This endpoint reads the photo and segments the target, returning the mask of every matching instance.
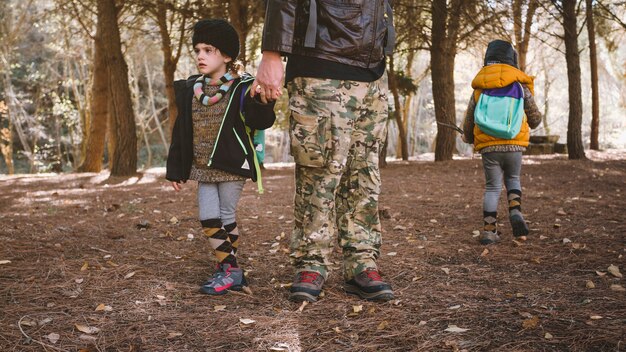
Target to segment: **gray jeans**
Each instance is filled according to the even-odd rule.
[[[208,183],[198,182],[198,198],[199,220],[220,219],[224,225],[233,224],[236,220],[236,209],[239,198],[244,185],[245,181],[234,181],[230,182]]]
[[[486,185],[483,202],[483,210],[486,212],[496,212],[501,191],[503,178],[507,191],[514,190],[521,190],[520,175],[521,170],[522,152],[491,152],[482,154],[483,167],[485,174],[485,179]]]

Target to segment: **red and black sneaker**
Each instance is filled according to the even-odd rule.
[[[321,292],[325,279],[321,274],[311,271],[301,271],[296,274],[290,290],[291,293],[289,299],[296,302],[308,301],[309,302],[316,302],[318,297]]]
[[[376,269],[372,268],[368,268],[355,276],[355,277],[345,283],[345,291],[348,293],[357,295],[363,299],[374,301],[388,301],[394,299],[393,291],[390,285],[384,282]]]

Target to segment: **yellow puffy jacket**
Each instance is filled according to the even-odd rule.
[[[518,69],[512,66],[504,64],[493,64],[482,68],[472,81],[472,87],[474,90],[474,96],[475,102],[478,102],[481,93],[483,89],[503,88],[515,82],[518,82],[527,86],[534,96],[534,92],[533,77],[527,75]],[[528,146],[530,134],[526,116],[524,114],[524,119],[519,133],[512,139],[508,140],[491,136],[481,131],[477,125],[474,125],[474,149],[477,151],[488,146],[497,145],[513,145]]]

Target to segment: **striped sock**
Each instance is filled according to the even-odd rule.
[[[509,215],[521,215],[521,210],[522,194],[521,190],[512,189],[514,190],[508,190],[507,194],[509,213]]]
[[[497,231],[497,212],[489,212],[485,211],[483,212],[484,218],[484,223],[483,230],[486,231],[496,233]]]
[[[224,225],[224,228],[227,233],[232,246],[232,255],[236,255],[238,249],[239,243],[239,233],[236,222],[234,222],[234,223],[226,225]]]

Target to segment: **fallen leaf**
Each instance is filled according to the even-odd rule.
[[[444,268],[446,267],[440,269],[443,271],[448,275],[449,275],[450,269],[448,268]]]
[[[128,279],[134,276],[136,272],[131,272],[127,274],[124,277],[124,279]]]
[[[93,343],[97,341],[97,338],[94,336],[89,335],[85,334],[80,334],[78,338],[82,341],[86,342]],[[88,350],[83,350],[88,352],[90,351]]]
[[[309,302],[307,301],[303,301],[299,308],[298,309],[299,312],[302,312],[306,306],[307,306]]]
[[[448,309],[453,310],[455,310],[461,308],[461,305],[453,305],[455,306],[448,307]]]
[[[84,262],[84,263],[81,268],[80,271],[84,271],[88,269],[89,267],[89,266],[88,262]]]
[[[55,333],[51,333],[47,335],[46,336],[46,337],[50,342],[54,344],[59,340],[60,336],[59,334]]]
[[[251,296],[253,295],[253,293],[251,289],[250,290],[249,286],[244,286],[242,289],[243,292]]]
[[[544,336],[545,339],[552,339],[553,337],[553,335],[551,334],[546,332]]]
[[[601,277],[603,277],[607,274],[604,272],[596,271],[596,274]]]
[[[84,333],[89,334],[94,334],[99,332],[100,330],[100,329],[96,327],[92,327],[80,324],[75,324],[76,329]]]
[[[172,216],[174,217],[170,218],[169,222],[171,223],[169,224],[176,224],[180,221],[176,218],[178,217]]]
[[[104,304],[100,304],[96,307],[95,311],[111,311],[113,310],[112,307]]]
[[[83,278],[78,278],[74,280],[77,284],[81,284],[84,280]]]
[[[573,242],[568,238],[563,238],[562,243],[565,244]]]
[[[422,320],[418,323],[418,326],[423,326],[427,324],[427,322]]]
[[[563,209],[564,208],[559,208],[557,212],[557,215],[561,215],[562,216],[567,215]]]
[[[363,307],[363,305],[357,305],[353,306],[353,311],[354,313],[358,313],[362,311]]]
[[[392,229],[394,230],[398,230],[402,231],[406,230],[406,227],[401,225],[397,225]]]
[[[385,319],[385,321],[383,321],[377,326],[377,330],[384,330],[388,325],[388,323]]]
[[[107,261],[106,263],[112,267],[117,267],[120,266],[112,261]]]
[[[0,265],[8,264],[12,262],[9,260],[0,260]]]
[[[336,327],[332,329],[334,330],[334,331],[339,334],[342,333],[341,329],[338,327]]]
[[[620,271],[618,267],[612,264],[608,267],[607,271],[614,276],[620,278],[624,277],[623,276]]]
[[[254,323],[257,321],[250,319],[245,318],[241,318],[239,319],[240,323],[241,323],[245,325],[249,325]]]
[[[480,231],[479,230],[475,230],[472,232],[473,236],[471,237],[478,237],[480,235]]]
[[[592,315],[591,314],[590,319],[594,320],[598,320],[603,318],[602,316],[598,315]]]
[[[397,254],[397,252],[390,252],[386,254],[389,256],[396,256]]]
[[[289,345],[285,343],[277,343],[277,344],[270,348],[268,349],[271,351],[289,351]]]
[[[38,325],[41,326],[42,326],[49,323],[53,321],[53,319],[51,318],[46,318],[38,322]]]
[[[486,247],[482,252],[480,256],[480,257],[484,257],[488,255],[489,253],[489,251]]]
[[[626,291],[626,288],[625,288],[618,284],[612,284],[610,287],[611,290],[613,291],[622,292]]]
[[[536,328],[539,322],[539,318],[537,316],[533,316],[533,317],[529,319],[525,319],[522,323],[523,330],[524,329],[532,329]]]
[[[534,257],[530,260],[538,264],[541,264],[541,261],[539,257]]]
[[[165,296],[161,295],[156,295],[156,298],[160,300],[165,300],[166,298]]]
[[[591,281],[589,279],[586,283],[586,287],[590,289],[591,289],[595,288],[595,284]]]
[[[430,219],[430,221],[429,219],[430,223],[435,223],[439,222],[435,219]]]
[[[226,307],[225,305],[217,305],[213,307],[215,312],[221,311],[223,311],[227,308]]]
[[[523,246],[523,243],[519,241],[515,240],[512,240],[512,241],[515,245],[519,247],[519,246]]]
[[[455,325],[448,325],[448,328],[443,331],[447,331],[446,332],[460,333],[468,331],[470,329],[461,328]]]
[[[167,337],[167,339],[173,339],[181,336],[184,334],[177,332],[170,332]]]
[[[542,235],[540,235],[539,238],[541,240],[547,239],[549,237]]]

